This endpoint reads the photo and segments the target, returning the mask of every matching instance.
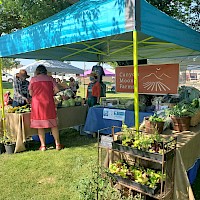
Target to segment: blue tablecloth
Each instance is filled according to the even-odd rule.
[[[96,132],[101,129],[109,127],[116,126],[121,127],[122,125],[122,121],[109,119],[104,119],[103,116],[103,107],[91,107],[88,112],[84,128],[84,131],[95,132]],[[134,111],[132,111],[126,110],[125,113],[125,121],[124,121],[127,126],[130,127],[134,126],[135,119],[134,115]],[[144,118],[144,117],[149,116],[153,114],[152,112],[140,112],[139,115],[139,121],[142,122]],[[110,134],[111,133],[111,129],[107,129],[99,132],[106,134]],[[120,130],[122,129],[117,129],[116,127],[115,132],[121,131]],[[114,109],[113,107],[112,109]]]

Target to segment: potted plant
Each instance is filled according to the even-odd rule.
[[[116,180],[132,187],[138,188],[140,190],[149,194],[153,195],[157,192],[160,187],[161,181],[165,181],[166,177],[166,174],[162,174],[162,172],[158,170],[157,171],[149,168],[145,168],[136,163],[132,165],[130,165],[124,160],[119,160],[115,162],[111,164],[110,163],[109,170],[111,174]]]
[[[148,134],[140,133],[138,134],[129,129],[130,133],[129,134],[127,129],[126,131],[121,134],[119,139],[112,142],[112,149],[115,150],[132,155],[136,155],[142,157],[151,158],[149,159],[157,160],[162,162],[163,156],[164,154],[164,159],[165,159],[167,155],[174,151],[175,146],[174,143],[176,143],[176,138],[170,137],[164,137],[161,135],[157,133],[153,134]]]
[[[169,108],[169,113],[173,122],[174,128],[174,130],[179,131],[179,132],[189,130],[190,123],[191,117],[192,116],[194,115],[195,109],[191,104],[178,103],[178,104],[173,107],[170,110]]]
[[[12,136],[8,131],[6,131],[3,137],[3,141],[5,148],[5,152],[8,154],[13,154],[15,149],[15,140]]]
[[[150,134],[158,132],[160,134],[162,133],[164,125],[164,121],[165,122],[163,118],[158,116],[155,112],[154,115],[145,118],[145,131],[148,133],[152,133]]]

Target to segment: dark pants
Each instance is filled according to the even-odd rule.
[[[14,101],[13,100],[12,107],[22,106],[26,105],[26,102],[21,104],[19,103],[20,102]]]
[[[93,97],[88,98],[88,99],[87,103],[89,107],[94,107],[92,106],[97,105],[97,97],[91,96]]]

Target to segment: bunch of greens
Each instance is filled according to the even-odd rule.
[[[136,136],[136,132],[135,132],[134,128],[128,128],[126,124],[123,122],[122,125],[122,136],[121,134],[122,145],[129,146],[131,146],[133,144],[135,136]]]
[[[162,174],[162,172],[147,168],[148,169],[143,168],[143,167],[136,164],[134,165],[128,165],[125,161],[121,160],[119,160],[109,166],[110,173],[115,174],[122,177],[123,178],[128,178],[138,183],[149,186],[150,188],[154,188],[158,185],[157,184],[161,182],[161,180],[165,181],[165,174]]]
[[[168,114],[173,116],[180,117],[187,116],[191,116],[189,117],[193,116],[196,111],[197,108],[191,104],[188,104],[181,102],[179,103],[171,108],[171,109],[168,110]]]
[[[151,116],[147,119],[151,122],[164,122],[165,121],[164,118],[160,117],[155,113],[153,113],[155,114]]]
[[[121,142],[123,146],[128,146],[134,148],[136,148],[143,151],[148,151],[154,153],[158,153],[162,154],[167,151],[174,148],[175,138],[173,137],[167,137],[165,138],[163,137],[159,134],[150,134],[136,133],[134,129],[130,128],[129,128],[125,125],[123,125],[123,131],[121,137]]]

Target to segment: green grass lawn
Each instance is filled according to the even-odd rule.
[[[97,163],[97,144],[95,138],[89,138],[85,136],[80,136],[78,132],[74,129],[67,129],[61,132],[61,140],[65,147],[66,148],[60,151],[56,151],[53,145],[48,145],[48,150],[44,152],[37,150],[39,147],[39,142],[29,142],[29,149],[25,152],[10,155],[4,154],[0,155],[0,195],[1,193],[0,199],[5,200],[9,200],[13,199],[18,200],[25,200],[29,199],[38,200],[79,200],[79,192],[77,188],[81,180],[87,177],[91,177],[91,170]],[[193,187],[196,199],[200,199],[200,172]]]
[[[37,200],[43,199],[44,200],[74,200],[79,199],[79,193],[77,189],[80,180],[91,174],[92,166],[96,165],[97,161],[97,148],[96,139],[84,136],[80,136],[78,132],[74,129],[68,129],[61,132],[61,141],[67,147],[59,152],[55,150],[52,145],[48,146],[48,150],[44,152],[37,150],[39,147],[39,143],[35,142],[31,142],[29,145],[29,150],[25,152],[11,155],[3,154],[0,157],[0,194],[0,199],[11,200],[11,199],[22,200],[32,199]]]

